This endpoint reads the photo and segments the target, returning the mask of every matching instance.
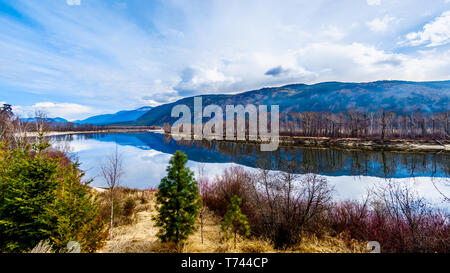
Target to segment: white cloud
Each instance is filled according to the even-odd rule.
[[[372,31],[377,32],[383,32],[387,30],[390,23],[395,20],[395,18],[390,16],[387,16],[387,15],[382,18],[376,18],[371,21],[366,22],[366,24]]]
[[[329,25],[321,34],[326,38],[328,38],[334,40],[342,40],[347,34],[341,29],[338,26],[334,25]]]
[[[421,52],[416,56],[410,56],[403,54],[389,53],[378,49],[373,46],[356,43],[350,45],[346,45],[329,43],[317,43],[308,46],[298,51],[298,61],[309,71],[313,71],[319,74],[315,80],[320,81],[354,81],[358,82],[362,81],[385,80],[393,79],[400,80],[406,80],[413,79],[417,81],[423,81],[430,80],[430,75],[432,75],[434,80],[447,80],[450,76],[450,51],[443,53],[434,50]]]
[[[375,6],[377,6],[381,4],[381,0],[366,0],[367,4],[371,6],[377,5]]]
[[[92,1],[75,8],[56,1],[32,1],[18,0],[8,2],[33,24],[19,19],[0,15],[0,85],[9,87],[0,91],[0,98],[15,104],[30,105],[43,101],[66,102],[90,106],[93,112],[110,113],[121,110],[170,102],[186,96],[210,93],[230,93],[293,83],[312,83],[331,80],[346,81],[368,81],[392,78],[411,80],[437,80],[450,78],[450,68],[445,64],[449,55],[443,47],[434,52],[420,52],[416,49],[405,49],[397,45],[398,38],[404,35],[395,31],[411,29],[421,23],[423,13],[441,13],[446,3],[435,1],[428,3],[426,9],[420,6],[420,0],[402,1],[387,1],[373,0],[356,2],[350,1],[308,1],[286,0],[279,4],[269,1],[216,1],[194,5],[184,1],[163,1],[154,7],[151,1],[146,5],[132,5],[117,7],[104,1]],[[78,115],[48,106],[53,115],[78,119],[85,117],[83,112]],[[374,36],[368,28],[384,34]],[[382,9],[367,5],[382,5]],[[34,108],[29,105],[28,110],[32,113]],[[437,41],[433,35],[429,40]]]
[[[36,110],[43,111],[48,117],[52,118],[59,117],[64,118],[68,120],[74,120],[82,116],[86,117],[97,111],[90,107],[78,104],[72,103],[62,103],[44,102],[40,102],[30,106],[13,106],[13,112],[18,115],[24,117],[34,117],[35,112]]]
[[[438,46],[450,43],[450,11],[445,11],[441,16],[437,17],[434,21],[429,23],[424,26],[422,31],[412,32],[406,35],[406,40],[401,43],[413,46],[424,45],[425,43],[427,47],[431,47]]]

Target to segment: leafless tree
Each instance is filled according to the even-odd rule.
[[[36,109],[35,112],[34,116],[35,130],[38,134],[38,135],[43,134],[48,131],[50,124],[48,120],[48,118],[47,113],[41,110]]]
[[[434,113],[425,113],[418,111],[398,113],[381,109],[375,112],[361,112],[355,109],[336,114],[329,112],[313,112],[289,113],[290,119],[280,121],[280,135],[291,135],[311,137],[325,137],[340,138],[353,137],[379,139],[386,140],[399,137],[406,139],[433,139],[439,142],[450,138],[449,132],[450,124],[449,116],[450,111]]]
[[[408,185],[392,181],[388,181],[388,182],[375,188],[373,194],[375,206],[384,213],[388,215],[390,220],[394,221],[394,225],[396,229],[391,231],[400,245],[402,251],[410,252],[411,251],[418,252],[421,248],[421,243],[427,238],[425,238],[421,228],[423,221],[430,211],[429,205],[423,198],[419,197],[415,191]]]
[[[449,188],[450,186],[450,178],[446,177],[444,178],[432,178],[432,181],[433,185],[440,195],[443,197],[444,201],[450,203],[450,197],[441,190],[441,188],[445,187]],[[436,184],[437,182],[439,185],[438,187]]]
[[[113,228],[114,208],[114,204],[115,190],[120,184],[121,177],[124,173],[123,168],[123,162],[121,154],[119,152],[116,144],[115,150],[107,159],[105,163],[101,167],[101,171],[102,175],[106,182],[109,188],[110,192],[111,211],[110,218],[110,236],[112,239],[113,231],[112,233]]]
[[[169,123],[164,123],[163,128],[164,132],[167,134],[169,134],[171,131],[171,127]]]
[[[261,222],[260,227],[262,231],[274,244],[276,248],[283,248],[297,243],[301,241],[301,234],[312,221],[326,211],[330,203],[332,188],[330,188],[327,181],[324,177],[313,174],[300,175],[290,172],[272,173],[265,168],[261,168],[258,177],[253,182],[254,205],[259,215]]]
[[[202,205],[200,209],[199,215],[200,221],[201,241],[202,245],[204,241],[203,232],[204,228],[204,224],[206,209],[205,198],[207,198],[208,191],[209,181],[208,177],[204,174],[205,165],[200,163],[198,166],[197,171],[197,182],[199,190],[202,200]]]

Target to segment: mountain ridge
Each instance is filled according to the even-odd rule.
[[[56,118],[44,118],[45,121],[51,123],[68,123],[69,121],[63,118],[59,117],[54,117]],[[21,118],[20,120],[24,122],[35,122],[37,120],[42,120],[36,117],[34,118]]]
[[[116,123],[125,122],[130,122],[134,121],[144,114],[153,108],[149,106],[145,106],[134,110],[125,110],[119,111],[113,114],[106,114],[98,115],[87,118],[83,120],[77,120],[72,123],[82,124],[105,125]]]
[[[351,110],[366,111],[377,111],[381,109],[401,113],[418,111],[431,113],[450,110],[450,81],[430,81],[420,82],[395,80],[391,81],[383,80],[381,81],[356,83],[350,82],[324,82],[313,84],[291,84],[278,87],[269,87],[232,94],[218,94],[200,95],[203,99],[203,106],[214,104],[224,107],[224,105],[250,104],[259,105],[280,105],[280,113],[297,112],[338,112]],[[171,123],[177,119],[170,117],[172,107],[178,104],[185,104],[193,111],[193,96],[155,107],[133,122],[121,123],[129,125],[162,125],[166,122]]]

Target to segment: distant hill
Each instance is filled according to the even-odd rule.
[[[50,123],[68,123],[69,121],[63,118],[57,117],[55,118],[45,118],[45,122],[46,121]],[[21,118],[21,121],[28,122],[34,122],[38,119],[36,118]]]
[[[264,105],[279,105],[281,113],[295,112],[326,111],[335,113],[352,109],[362,111],[376,111],[382,109],[399,113],[415,111],[419,111],[431,113],[450,110],[450,81],[432,82],[381,81],[376,82],[358,83],[326,82],[312,85],[296,84],[250,91],[233,95],[203,95],[203,106],[215,104],[223,108],[227,105],[247,104]],[[134,122],[128,122],[129,125],[162,125],[166,122],[173,123],[176,119],[170,117],[172,107],[178,104],[185,104],[193,110],[193,97],[188,97],[173,103],[157,106],[140,117]]]
[[[74,121],[74,123],[83,124],[106,125],[117,123],[127,122],[131,122],[136,120],[146,113],[148,111],[152,109],[152,107],[146,106],[147,107],[142,107],[135,110],[120,111],[114,114],[107,114],[94,116],[83,120]]]

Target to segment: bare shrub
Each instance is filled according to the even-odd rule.
[[[369,226],[370,237],[377,237],[377,234],[383,234],[388,238],[382,238],[384,242],[382,245],[385,251],[391,252],[431,252],[449,250],[449,242],[450,228],[448,215],[443,214],[438,210],[433,210],[430,205],[425,199],[420,197],[407,185],[390,181],[385,185],[380,187],[374,191],[373,207],[375,215]]]
[[[388,181],[387,183],[372,190],[370,202],[359,203],[354,201],[348,201],[336,203],[328,214],[328,221],[332,230],[337,234],[345,234],[350,239],[369,241],[376,241],[380,243],[382,252],[395,252],[399,253],[416,252],[441,252],[446,253],[450,251],[450,220],[449,215],[437,209],[433,209],[430,204],[420,197],[407,185],[396,182]]]
[[[106,163],[101,166],[101,171],[102,175],[106,182],[109,188],[110,192],[110,203],[111,207],[110,214],[110,238],[113,234],[114,212],[114,202],[115,188],[119,186],[120,179],[124,172],[123,169],[123,165],[122,158],[118,151],[117,145],[115,151],[108,158]]]
[[[313,174],[309,174],[302,176],[291,173],[284,173],[275,174],[271,173],[265,169],[261,169],[258,177],[253,180],[253,199],[258,215],[252,219],[257,221],[252,223],[253,230],[259,233],[273,242],[276,249],[289,247],[300,242],[302,232],[308,229],[320,217],[326,212],[329,207],[332,189],[328,185],[327,180],[323,177]]]
[[[363,202],[351,201],[348,200],[335,203],[328,212],[327,216],[331,229],[335,231],[335,235],[346,233],[351,234],[352,238],[359,240],[368,241],[369,239],[368,232],[367,228],[369,223],[370,210],[369,205],[369,195]]]
[[[128,218],[130,218],[134,213],[136,208],[136,204],[135,200],[132,196],[128,196],[125,200],[125,201],[123,205],[123,215]]]
[[[252,173],[245,171],[243,167],[233,167],[226,169],[222,175],[217,177],[210,183],[204,184],[201,194],[205,205],[211,210],[221,217],[225,215],[228,206],[234,195],[238,196],[242,201],[241,208],[243,213],[250,217],[254,213],[251,205],[250,186],[252,178]]]

